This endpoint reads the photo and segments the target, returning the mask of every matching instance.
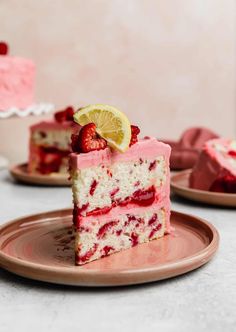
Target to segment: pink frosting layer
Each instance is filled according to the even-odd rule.
[[[222,138],[210,140],[205,144],[198,161],[193,170],[190,176],[189,184],[191,188],[203,190],[209,190],[215,180],[226,175],[230,174],[236,177],[236,169],[232,167],[228,160],[228,156],[225,156],[215,148],[215,145],[223,145],[227,151],[232,140]]]
[[[82,217],[80,217],[80,225],[85,225],[88,223],[92,223],[96,218],[96,222],[101,223],[103,223],[105,219],[106,220],[110,220],[115,219],[120,217],[120,215],[131,214],[143,214],[148,211],[149,212],[153,211],[153,213],[157,211],[161,208],[164,208],[167,214],[167,219],[166,217],[167,222],[166,227],[166,232],[169,233],[171,232],[170,221],[170,208],[169,191],[165,185],[162,190],[162,195],[160,196],[160,200],[159,200],[148,207],[149,208],[145,207],[138,206],[134,204],[129,204],[126,206],[117,206],[111,209],[108,213],[102,215],[92,216],[94,215]]]
[[[24,109],[34,103],[35,72],[35,67],[34,63],[30,60],[22,58],[8,56],[0,56],[0,110],[2,111],[10,109],[12,107],[16,107],[20,109]]]
[[[143,139],[138,142],[129,148],[125,153],[121,153],[113,151],[109,148],[103,150],[95,151],[87,153],[79,154],[74,153],[70,154],[70,165],[72,169],[80,169],[100,165],[100,164],[109,165],[118,162],[130,161],[141,158],[152,158],[158,155],[164,156],[166,160],[169,160],[170,153],[171,149],[170,146],[157,140],[156,138],[149,138],[147,139]]]
[[[71,121],[58,122],[54,120],[51,120],[47,121],[42,121],[31,126],[30,129],[31,131],[38,130],[58,130],[74,128],[79,128],[79,126],[73,122]]]

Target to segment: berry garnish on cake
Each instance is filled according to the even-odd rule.
[[[71,134],[72,136],[75,130],[77,132],[80,127],[73,122],[74,109],[71,106],[59,111],[54,114],[54,119],[47,121],[42,121],[30,127],[30,145],[28,171],[31,173],[47,174],[58,173],[67,174],[68,166],[68,156],[71,151]]]
[[[121,112],[115,108],[107,105],[90,105],[79,110],[74,116],[75,121],[82,126],[79,134],[72,136],[73,153],[70,154],[70,167],[74,204],[73,219],[76,236],[75,244],[76,264],[81,265],[114,253],[163,236],[170,231],[169,219],[170,211],[169,186],[169,165],[170,147],[154,138],[138,139],[140,131],[137,126],[131,125],[127,117]]]
[[[8,44],[6,42],[0,41],[0,55],[7,55],[8,53]]]
[[[62,122],[69,121],[73,121],[74,112],[74,108],[70,106],[66,107],[64,110],[58,111],[54,114],[54,116],[55,120],[60,123]]]
[[[206,142],[201,153],[197,162],[191,173],[190,178],[189,184],[191,188],[209,191],[217,192],[232,193],[236,193],[236,141],[228,139],[222,138],[213,139]]]
[[[96,131],[96,125],[93,123],[88,123],[88,124],[82,127],[79,133],[78,137],[79,147],[80,151],[85,153],[87,152],[104,149],[108,146],[106,140],[99,136]]]

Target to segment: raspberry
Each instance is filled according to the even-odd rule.
[[[96,132],[96,126],[94,123],[90,123],[82,127],[82,128],[79,133],[78,143],[81,151],[82,152],[86,153],[92,151],[105,149],[107,146],[107,142],[103,138],[99,137],[97,133]]]
[[[0,42],[0,55],[7,55],[8,53],[8,47],[7,43],[4,42]]]
[[[71,136],[71,148],[73,152],[77,152],[78,153],[80,152],[79,141],[79,135],[73,134]]]
[[[70,106],[68,107],[63,110],[56,112],[54,115],[55,120],[60,123],[62,122],[69,121],[73,121],[74,110],[73,107]]]
[[[131,146],[135,144],[136,142],[137,144],[138,138],[139,137],[137,137],[140,132],[140,130],[138,126],[132,125],[131,126],[131,138],[129,147],[130,146]]]

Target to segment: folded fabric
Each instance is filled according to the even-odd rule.
[[[163,140],[162,141],[170,145],[172,150],[170,158],[170,168],[174,170],[178,170],[192,168],[196,162],[199,156],[199,154],[205,142],[211,139],[220,137],[217,134],[206,128],[200,127],[193,127],[185,130],[181,136],[179,141]]]

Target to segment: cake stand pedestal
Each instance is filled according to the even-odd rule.
[[[7,120],[17,118],[23,118],[31,116],[37,116],[49,113],[55,110],[55,108],[53,104],[49,103],[37,103],[32,105],[31,105],[25,109],[19,109],[15,107],[13,107],[7,110],[1,111],[0,109],[0,121],[3,120]],[[0,170],[8,167],[9,163],[7,159],[3,156],[2,156],[0,152]],[[2,138],[0,134],[1,143],[2,146],[0,146],[1,152],[4,153],[4,149],[2,150],[4,142],[4,136],[8,134],[7,129],[6,127],[6,130],[2,127],[1,132],[2,136]],[[18,135],[20,134],[17,131]],[[3,123],[1,124],[5,126]]]
[[[8,160],[4,157],[0,155],[0,170],[8,167]]]

